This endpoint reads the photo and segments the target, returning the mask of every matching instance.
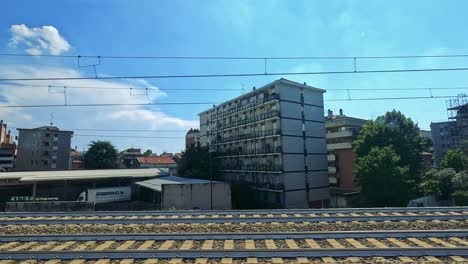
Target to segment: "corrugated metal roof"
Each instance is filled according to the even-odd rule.
[[[148,180],[144,181],[136,182],[135,184],[154,190],[159,191],[161,191],[162,187],[162,185],[175,184],[195,184],[206,183],[210,183],[210,181],[209,180],[199,179],[193,179],[174,176],[164,176],[166,177],[162,177]],[[213,181],[213,183],[221,183],[218,181]]]
[[[148,168],[146,169],[116,169],[94,170],[75,170],[53,171],[38,171],[16,172],[6,172],[0,174],[0,180],[8,179],[10,180],[17,179],[22,182],[54,181],[55,180],[75,180],[92,179],[115,178],[130,177],[130,178],[163,176],[168,174],[166,172],[156,168]]]

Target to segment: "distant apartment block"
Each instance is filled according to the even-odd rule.
[[[69,168],[70,169],[85,169],[82,153],[76,150],[76,146],[75,149],[70,149]]]
[[[62,131],[54,126],[44,126],[33,129],[27,129],[19,128],[18,147],[16,167],[16,171],[41,170],[65,170],[69,169],[70,148],[73,131]]]
[[[256,194],[256,198],[264,207],[277,208],[291,208],[324,207],[328,206],[329,198],[329,191],[324,121],[323,112],[323,96],[324,90],[283,79],[279,79],[271,83],[200,113],[200,141],[202,146],[208,146],[214,153],[219,172],[224,181],[242,183],[254,189]]]
[[[436,122],[431,122],[431,133],[433,142],[434,160],[435,165],[438,166],[444,158],[447,151],[457,149],[463,150],[468,154],[468,95],[462,94],[453,99],[447,101],[448,121]]]
[[[10,171],[14,170],[15,165],[16,161],[16,145],[14,141],[14,137],[11,134],[7,127],[7,124],[3,123],[3,120],[0,120],[0,171]]]
[[[187,150],[190,146],[194,145],[196,146],[200,141],[200,133],[199,129],[190,129],[187,133],[185,139],[185,147]]]
[[[339,115],[334,115],[332,111],[328,109],[328,114],[325,118],[326,136],[328,155],[328,168],[330,188],[330,207],[349,207],[354,199],[358,196],[360,190],[358,182],[354,173],[354,167],[356,156],[352,148],[352,143],[361,127],[367,122],[367,120],[346,116],[344,114],[340,108]]]
[[[120,152],[120,156],[122,160],[122,162],[126,168],[138,168],[138,164],[137,159],[138,157],[142,157],[144,155],[141,153],[141,149],[137,148],[130,148]]]

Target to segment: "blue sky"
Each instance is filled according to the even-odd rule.
[[[0,23],[0,52],[78,55],[243,56],[267,57],[278,56],[367,56],[468,54],[467,2],[460,1],[209,1],[88,1],[3,1]],[[169,106],[90,108],[16,109],[0,109],[0,117],[14,127],[32,127],[48,124],[52,112],[55,125],[64,128],[149,129],[165,129],[184,130],[198,125],[197,113],[207,109],[208,105],[191,106]],[[429,91],[352,91],[356,88],[453,87],[468,86],[467,72],[392,73],[339,75],[300,75],[283,77],[325,89],[350,89],[352,98],[430,95]],[[169,88],[225,88],[250,90],[254,86],[261,86],[283,76],[262,76],[262,77],[101,81],[34,82],[35,84],[64,85],[141,87],[152,86],[162,91],[150,93],[154,102],[175,102],[179,101],[218,102],[240,95],[241,91],[163,91]],[[118,60],[106,59],[97,68],[99,76],[263,72],[263,61],[218,61]],[[341,107],[347,115],[365,118],[373,118],[395,108],[419,123],[421,127],[427,129],[433,120],[446,120],[445,99],[426,100],[326,102],[326,107],[337,111]],[[93,76],[91,68],[77,68],[77,59],[13,58],[0,57],[0,77]],[[364,70],[385,69],[449,67],[467,67],[468,59],[395,59],[358,61],[358,68]],[[63,103],[63,94],[48,94],[47,89],[35,87],[1,86],[0,91],[1,99],[9,104]],[[331,61],[291,60],[270,62],[268,67],[271,72],[340,70],[352,69],[352,60]],[[130,96],[129,91],[108,91],[77,90],[66,92],[70,103],[146,102],[145,96]],[[163,151],[176,152],[183,148],[183,139],[108,138],[120,149],[131,147],[150,148],[159,153]],[[142,136],[185,136],[178,132],[166,133],[80,132],[75,134],[129,135]],[[91,140],[107,138],[75,137],[72,144],[82,150]],[[346,91],[327,91],[325,99],[347,98]],[[467,90],[434,90],[433,95],[455,95]],[[49,40],[43,46],[36,39]],[[54,35],[51,29],[43,26],[49,26],[58,30]],[[25,25],[21,28],[12,29],[12,25]]]

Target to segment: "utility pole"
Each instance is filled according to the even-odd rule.
[[[209,152],[209,161],[210,179],[210,210],[213,210],[213,178],[212,161],[212,152],[210,147]]]

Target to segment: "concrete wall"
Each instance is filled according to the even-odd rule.
[[[188,210],[197,208],[200,209],[210,209],[210,183],[196,183],[194,184],[167,184],[163,185],[162,194],[162,204],[161,209],[166,210],[171,208],[182,209],[186,209]],[[230,185],[226,183],[213,183],[213,209],[231,209],[231,192]]]
[[[5,212],[44,212],[65,211],[90,211],[94,210],[93,203],[79,202],[55,201],[45,201],[41,202],[5,202]]]

